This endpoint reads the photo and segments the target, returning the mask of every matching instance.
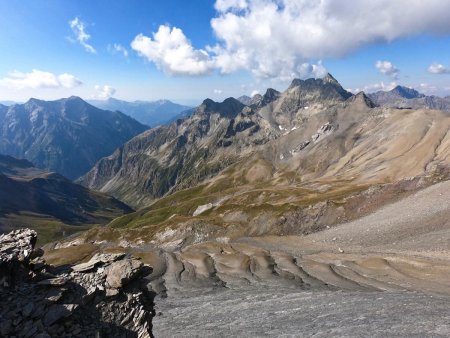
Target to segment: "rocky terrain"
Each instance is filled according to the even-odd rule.
[[[138,260],[123,254],[103,254],[92,257],[88,262],[78,265],[55,268],[46,264],[39,256],[43,250],[35,250],[36,232],[26,229],[22,229],[0,236],[0,336],[6,337],[151,337],[151,320],[153,316],[153,296],[142,283],[142,278],[152,270],[144,265]]]
[[[45,258],[56,265],[70,264],[102,252],[120,251],[141,258],[142,262],[154,268],[146,278],[149,288],[158,295],[155,299],[155,310],[158,315],[153,318],[153,334],[157,337],[170,337],[299,336],[318,336],[361,337],[370,332],[371,336],[380,337],[388,335],[403,337],[418,337],[425,336],[446,337],[450,331],[449,316],[446,306],[450,293],[448,252],[450,236],[449,182],[445,181],[412,192],[364,217],[303,236],[253,236],[230,239],[220,238],[206,240],[179,248],[168,245],[157,245],[146,242],[109,241],[105,239],[79,238],[45,247]],[[85,253],[76,255],[73,248]],[[371,200],[379,200],[380,196],[374,195]],[[402,311],[397,310],[402,303]]]
[[[322,127],[315,121],[309,125],[301,120],[307,115],[324,110],[332,106],[346,101],[352,95],[343,89],[332,76],[328,75],[323,79],[294,80],[288,90],[282,94],[272,89],[267,90],[264,96],[254,97],[255,101],[250,106],[246,106],[234,98],[229,98],[220,103],[207,99],[200,105],[192,116],[184,120],[176,122],[166,127],[161,127],[150,130],[129,141],[110,156],[100,160],[92,170],[78,181],[84,185],[92,189],[108,193],[135,207],[143,207],[153,200],[169,193],[194,186],[233,164],[248,158],[259,150],[271,148],[267,146],[270,141],[281,138],[298,125],[304,125],[304,129],[318,131]]]
[[[59,174],[47,172],[37,168],[26,160],[19,160],[9,156],[0,155],[0,231],[4,232],[16,227],[22,227],[26,225],[39,231],[41,243],[50,240],[54,240],[82,229],[87,225],[108,223],[114,218],[129,213],[132,209],[118,200],[100,193],[91,191],[79,185],[73,183]]]
[[[46,101],[31,99],[23,104],[15,104],[8,107],[0,105],[0,153],[26,159],[30,161],[39,168],[51,171],[55,171],[71,179],[75,179],[85,173],[101,158],[110,154],[118,147],[147,128],[135,120],[119,112],[115,112],[98,109],[77,97],[70,98],[53,101]]]
[[[100,161],[79,182],[90,188],[109,193],[135,207],[136,211],[116,218],[106,226],[95,226],[82,233],[44,245],[42,258],[52,275],[74,281],[90,294],[88,283],[101,286],[95,316],[101,320],[86,326],[108,335],[107,328],[130,334],[137,332],[163,337],[308,336],[326,337],[397,336],[404,337],[449,336],[448,320],[450,229],[450,115],[445,111],[429,109],[404,109],[379,106],[363,93],[351,95],[329,74],[322,79],[295,80],[283,93],[271,89],[248,100],[230,98],[221,103],[206,99],[190,117],[142,133]],[[136,271],[136,279],[149,293],[148,303],[141,297],[136,307],[147,310],[145,320],[123,326],[112,309],[117,306],[127,312],[132,304],[107,303],[124,301],[129,284],[113,289],[114,275],[127,282]],[[396,93],[412,99],[419,94],[409,89],[398,88]],[[82,314],[71,310],[72,321],[85,323]],[[60,304],[84,304],[79,301],[70,301],[63,297]],[[85,314],[95,310],[80,307]],[[91,274],[87,280],[78,274]]]
[[[133,118],[141,123],[150,127],[154,127],[159,125],[163,125],[176,120],[177,119],[189,116],[194,110],[192,107],[177,104],[168,100],[146,101],[137,101],[131,102],[110,98],[106,99],[108,100],[96,100],[88,101],[94,106],[111,111],[119,111]]]
[[[402,86],[397,86],[390,91],[379,91],[368,95],[372,101],[381,106],[396,108],[402,108],[419,109],[423,108],[428,109],[434,109],[446,111],[450,111],[450,98],[448,97],[428,96],[420,93],[414,89]]]

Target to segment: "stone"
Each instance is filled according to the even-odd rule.
[[[29,317],[31,314],[34,308],[34,304],[31,302],[29,303],[23,307],[22,312],[22,313],[25,317]]]
[[[53,305],[52,305],[46,313],[43,319],[43,324],[46,326],[50,326],[59,320],[66,317],[70,316],[71,312],[68,308],[63,305],[57,304]]]
[[[118,289],[122,287],[127,284],[137,276],[144,264],[137,260],[133,259],[131,260],[122,260],[114,263],[109,266],[105,269],[106,278],[106,282],[109,287]]]
[[[72,267],[72,270],[76,272],[86,272],[92,270],[96,267],[100,265],[100,266],[105,264],[114,262],[121,259],[126,255],[124,254],[96,254],[96,255],[92,257],[89,261],[85,263],[81,263]]]
[[[67,281],[67,279],[63,277],[58,277],[56,278],[46,279],[38,282],[37,284],[42,285],[56,286],[60,286],[64,285]]]

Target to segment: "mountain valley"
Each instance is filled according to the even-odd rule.
[[[436,311],[444,311],[445,301],[450,293],[448,253],[450,237],[449,209],[450,147],[450,115],[447,111],[431,109],[423,102],[413,109],[381,102],[383,96],[402,95],[404,100],[416,100],[420,94],[405,87],[374,97],[361,92],[354,95],[344,89],[334,77],[328,74],[322,79],[294,80],[283,93],[269,88],[264,95],[215,102],[208,98],[190,115],[165,125],[146,130],[127,141],[108,156],[102,158],[74,184],[59,175],[34,168],[29,162],[4,156],[0,158],[0,180],[5,187],[2,203],[2,220],[18,220],[3,232],[24,223],[24,216],[43,217],[38,225],[54,219],[68,226],[66,236],[46,233],[41,226],[35,227],[44,237],[43,259],[58,270],[71,265],[86,267],[103,255],[126,255],[137,259],[152,270],[139,278],[154,295],[156,315],[152,314],[152,334],[162,337],[203,336],[261,336],[296,335],[298,326],[292,320],[309,321],[303,325],[306,336],[360,335],[370,323],[374,336],[382,336],[385,331],[377,328],[385,326],[404,336],[414,336],[435,330],[437,336],[446,334],[445,315],[439,320],[442,330],[434,329]],[[394,306],[399,302],[403,303],[409,319],[421,324],[421,329],[405,322]],[[331,322],[311,319],[322,315],[332,318]],[[383,313],[372,317],[381,308],[387,309]],[[262,316],[270,319],[260,326]],[[235,314],[247,313],[246,320]]]

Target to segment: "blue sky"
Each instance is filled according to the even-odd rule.
[[[86,99],[114,97],[129,100],[152,100],[164,98],[184,103],[195,104],[207,97],[217,100],[232,96],[262,92],[269,86],[283,91],[294,77],[320,77],[327,71],[334,75],[346,89],[371,91],[389,88],[397,84],[412,86],[427,94],[450,95],[450,21],[445,13],[450,13],[450,1],[434,0],[427,1],[407,0],[388,1],[384,0],[362,0],[350,6],[339,0],[308,1],[304,0],[194,0],[190,1],[96,0],[87,1],[39,0],[0,0],[0,100],[26,101],[31,96],[50,100],[77,94]]]

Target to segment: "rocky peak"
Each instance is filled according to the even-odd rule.
[[[359,92],[359,93],[353,96],[348,99],[349,102],[362,103],[368,107],[370,108],[374,108],[378,106],[363,92]]]
[[[410,88],[403,86],[396,86],[395,88],[391,90],[391,93],[407,99],[410,99],[423,97],[426,96],[420,93],[416,90],[412,88]]]
[[[242,103],[246,105],[250,105],[252,100],[252,98],[246,95],[243,95],[239,97],[238,96],[237,100]]]
[[[329,73],[327,73],[323,79],[322,78],[323,83],[328,83],[334,85],[341,86],[337,80]]]
[[[304,94],[310,93],[310,95],[315,96],[315,100],[320,100],[325,101],[331,98],[338,100],[343,101],[347,99],[353,95],[350,92],[346,91],[332,75],[328,73],[323,79],[319,79],[311,78],[304,80],[298,79],[294,79],[288,89],[288,91],[295,89],[299,91],[306,93]]]
[[[197,112],[204,113],[218,113],[223,117],[232,118],[236,117],[242,110],[246,106],[236,99],[231,97],[226,99],[222,102],[216,102],[208,98],[204,100],[202,104],[198,107]]]
[[[268,88],[266,91],[266,92],[263,97],[264,102],[265,101],[269,101],[271,102],[279,98],[280,94],[280,92],[272,88]]]

